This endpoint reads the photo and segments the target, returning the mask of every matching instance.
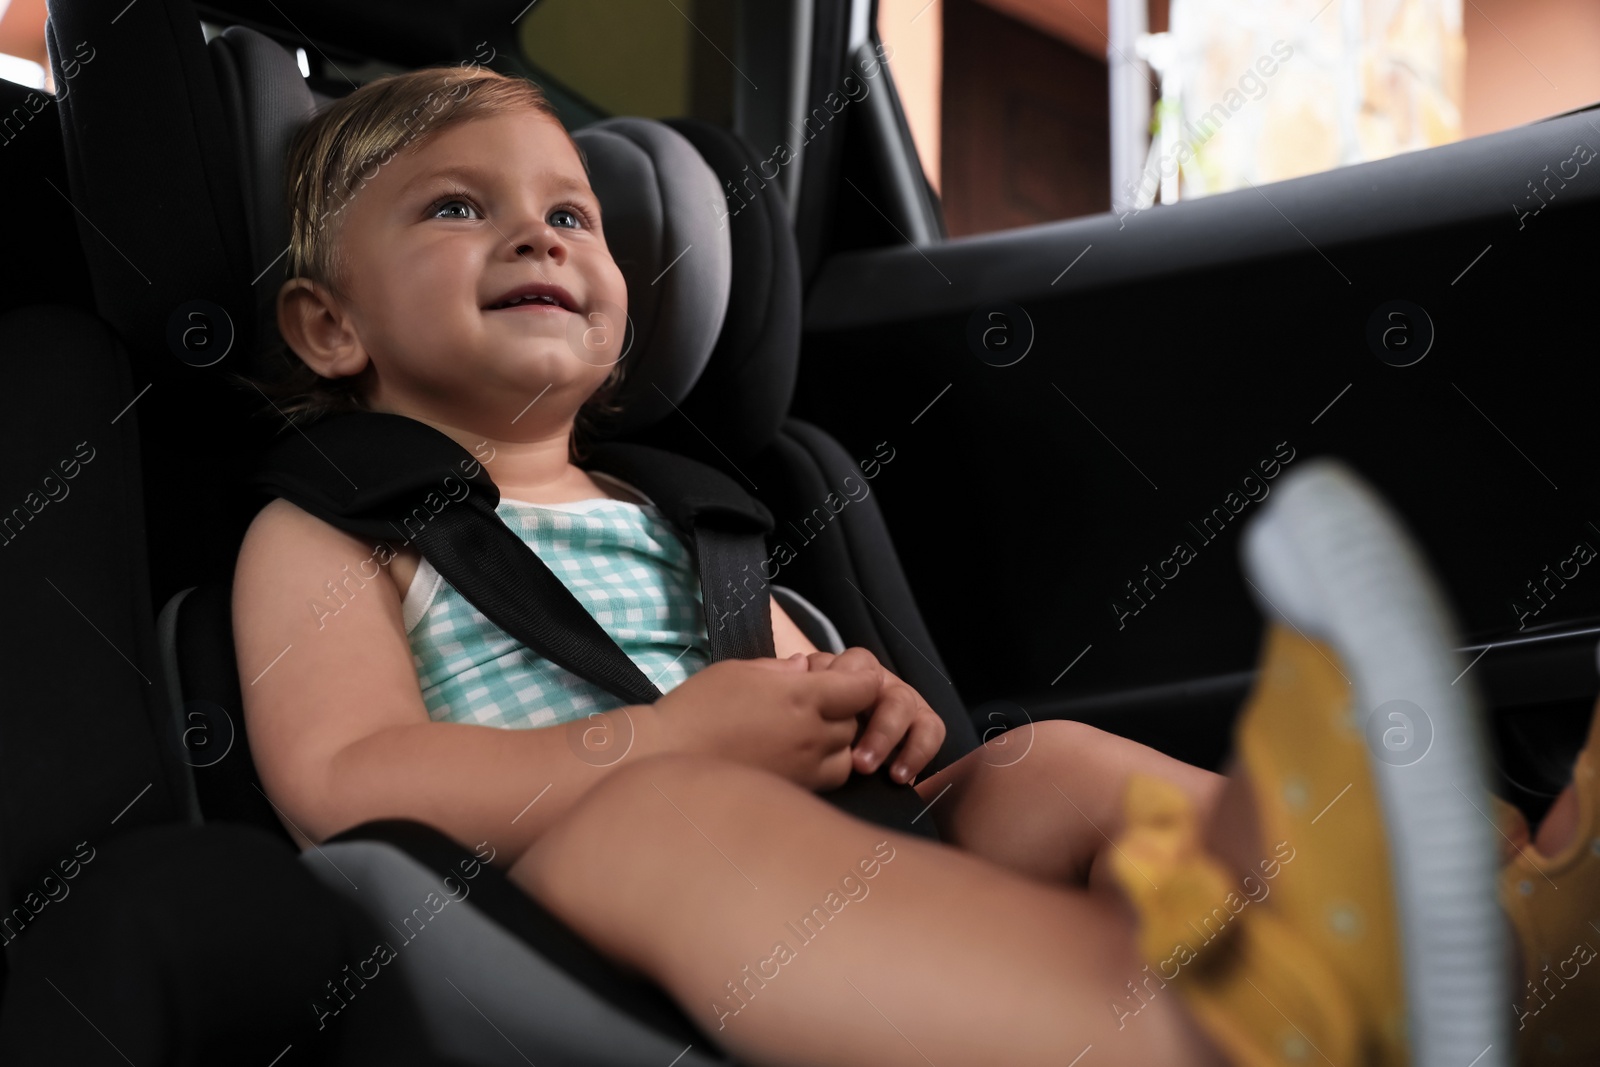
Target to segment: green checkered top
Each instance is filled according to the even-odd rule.
[[[652,501],[626,483],[596,471],[590,474],[626,487],[645,504],[605,498],[545,506],[502,498],[496,512],[541,558],[657,687],[665,693],[711,662],[701,592],[692,556]],[[424,558],[404,597],[404,621],[424,701],[431,719],[514,728],[555,725],[620,706],[624,701],[536,654],[493,624],[443,579]]]

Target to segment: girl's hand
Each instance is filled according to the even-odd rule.
[[[653,703],[664,750],[706,754],[770,771],[813,791],[833,789],[845,783],[853,768],[851,744],[859,732],[859,718],[879,702],[879,680],[861,671],[811,673],[805,660],[767,658],[727,659],[707,665]]]
[[[899,744],[901,748],[889,771],[895,781],[909,783],[938,752],[946,734],[946,728],[941,718],[913,688],[884,667],[868,649],[857,646],[838,654],[818,651],[810,654],[796,653],[790,660],[804,656],[811,671],[832,670],[874,670],[881,676],[878,697],[865,730],[853,746],[852,757],[854,768],[861,773],[873,773]]]

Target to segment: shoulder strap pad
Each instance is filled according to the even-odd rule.
[[[276,443],[267,453],[254,483],[266,492],[284,498],[339,528],[366,537],[411,540],[416,531],[401,524],[422,524],[447,505],[477,494],[493,510],[500,498],[498,487],[478,461],[450,437],[410,417],[378,412],[357,412],[327,416]]]

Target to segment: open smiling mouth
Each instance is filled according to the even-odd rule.
[[[484,310],[552,311],[577,312],[576,303],[569,293],[559,286],[544,284],[532,284],[523,286],[502,295],[500,299],[484,308]]]

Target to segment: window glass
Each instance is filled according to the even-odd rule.
[[[587,0],[539,0],[518,23],[519,46],[539,82],[551,82],[602,115],[635,115],[655,118],[694,116],[731,128],[733,121],[733,81],[740,76],[732,59],[737,50],[737,0]]]
[[[879,0],[877,32],[892,49],[891,67],[925,171],[940,192],[950,235],[958,236],[1112,210],[1137,210],[1393,155],[1512,127],[1600,101],[1600,5],[1585,0],[1092,0]],[[1131,106],[1113,107],[1112,74],[1123,65],[1142,83]]]
[[[44,29],[47,13],[45,0],[10,0],[9,4],[0,1],[0,77],[31,88],[54,92],[48,65]]]

